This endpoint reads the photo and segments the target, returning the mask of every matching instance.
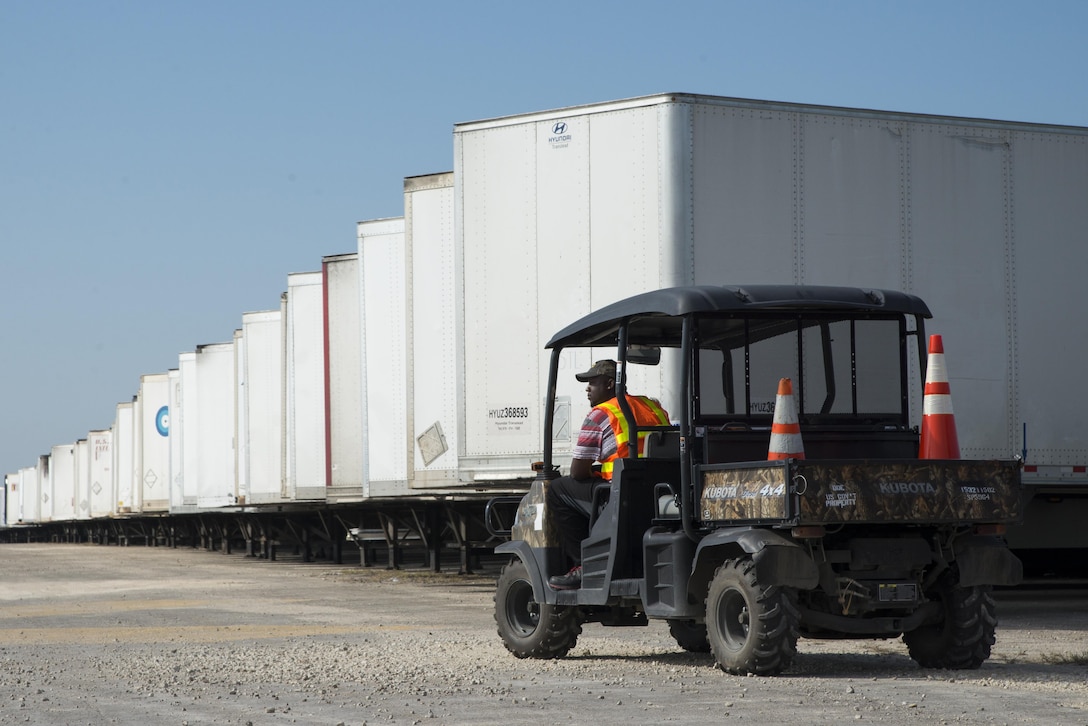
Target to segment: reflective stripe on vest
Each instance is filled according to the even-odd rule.
[[[615,459],[628,457],[630,430],[616,397],[595,407],[606,412],[613,431],[617,447],[616,453],[601,463],[601,478],[611,480]],[[628,396],[627,399],[639,427],[669,425],[668,415],[658,402],[646,396]],[[645,441],[650,432],[640,430],[638,437],[638,456],[644,456]]]

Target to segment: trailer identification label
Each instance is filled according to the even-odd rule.
[[[491,432],[499,434],[516,434],[528,431],[530,406],[505,406],[497,408],[488,409],[488,425]]]

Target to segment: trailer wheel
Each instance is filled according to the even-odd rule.
[[[738,675],[776,675],[790,666],[796,654],[796,646],[799,635],[799,614],[792,591],[784,587],[763,585],[756,579],[755,564],[749,556],[734,560],[729,560],[719,566],[710,584],[706,601],[706,622],[708,639],[718,667],[727,672]]]
[[[950,572],[941,577],[932,595],[942,604],[943,617],[940,622],[926,625],[904,634],[903,638],[911,658],[924,668],[954,669],[959,670],[979,668],[990,656],[997,624],[996,609],[990,586],[961,587],[955,574]]]
[[[521,560],[516,559],[504,567],[499,577],[494,598],[495,606],[495,616],[498,632],[507,650],[519,658],[555,659],[564,657],[574,647],[581,632],[581,625],[576,608],[538,603],[535,599],[527,568]]]
[[[698,623],[694,621],[673,619],[668,621],[671,635],[683,650],[696,653],[706,653],[712,651],[707,634],[707,626],[703,623]]]

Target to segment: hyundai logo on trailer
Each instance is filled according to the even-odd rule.
[[[168,406],[162,406],[157,412],[155,418],[155,425],[157,430],[160,435],[166,437],[169,433],[169,411]]]
[[[548,142],[555,148],[565,148],[571,140],[572,136],[568,131],[568,127],[565,121],[556,121],[551,128],[551,134],[548,138]]]

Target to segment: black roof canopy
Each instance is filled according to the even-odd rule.
[[[674,287],[640,294],[616,302],[587,315],[556,333],[545,347],[552,348],[616,345],[617,331],[624,320],[631,320],[629,343],[655,345],[678,345],[683,316],[717,313],[730,314],[790,313],[795,314],[845,314],[874,313],[898,315],[904,314],[931,317],[929,309],[920,298],[903,292],[865,288],[801,285],[739,285]]]

